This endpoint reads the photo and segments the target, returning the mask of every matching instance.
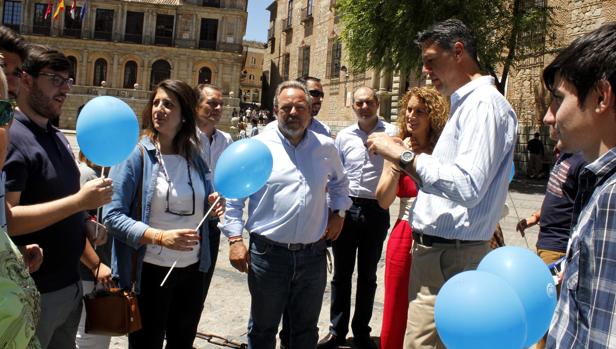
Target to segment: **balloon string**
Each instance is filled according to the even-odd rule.
[[[511,202],[514,209],[515,214],[517,219],[516,222],[518,222],[520,221],[520,217],[518,213],[517,209],[513,200],[513,198],[510,192],[508,194]],[[523,235],[527,248],[531,249],[530,248],[527,238],[525,235]]]
[[[99,223],[98,222],[101,212],[101,207],[99,207],[97,209],[97,214],[96,212],[97,221],[94,223]],[[95,240],[98,238],[99,226],[100,225],[96,224],[95,227]],[[105,178],[105,168],[104,165],[101,169],[101,174],[100,178],[103,179]],[[95,252],[98,246],[97,244],[93,244],[94,246],[94,247]]]
[[[204,216],[198,225],[195,230],[199,230],[202,225],[211,212],[212,210],[220,200],[221,196],[218,196]],[[174,268],[177,263],[177,258],[173,263],[160,285],[162,288],[164,284]]]

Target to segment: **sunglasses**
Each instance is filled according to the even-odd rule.
[[[311,90],[310,89],[309,94],[313,97],[319,98],[324,97],[324,93],[322,91],[316,90]]]
[[[13,119],[14,115],[14,103],[13,101],[5,100],[0,100],[0,127],[5,127],[9,125]]]

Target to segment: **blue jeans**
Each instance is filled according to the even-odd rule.
[[[248,329],[248,347],[256,349],[274,349],[276,345],[276,335],[283,312],[287,307],[289,318],[289,347],[295,349],[315,349],[318,339],[318,329],[317,325],[326,283],[326,270],[325,241],[320,241],[305,249],[294,251],[273,244],[257,236],[252,235],[250,241],[250,269],[248,275],[248,284],[251,295],[251,311]]]

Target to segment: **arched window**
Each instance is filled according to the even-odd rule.
[[[107,67],[107,63],[105,59],[101,58],[100,58],[95,61],[94,68],[94,74],[93,85],[96,86],[100,86],[102,81],[106,81]]]
[[[137,81],[137,71],[138,67],[136,62],[132,61],[128,61],[125,65],[124,71],[123,88],[130,88],[132,89]]]
[[[158,83],[166,79],[170,78],[170,74],[171,66],[167,61],[163,60],[158,60],[153,63],[151,72],[150,83],[150,90],[153,90]]]
[[[211,70],[207,67],[202,67],[199,71],[198,83],[201,84],[211,84],[212,82],[211,80],[212,74]]]
[[[254,74],[250,74],[249,76],[249,80],[255,80],[255,78]]]
[[[75,82],[77,81],[76,77],[77,67],[77,59],[73,56],[68,56],[67,58],[70,64],[69,77],[74,79],[72,80]]]

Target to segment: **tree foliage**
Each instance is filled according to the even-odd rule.
[[[421,49],[414,43],[418,33],[434,23],[450,18],[457,18],[463,21],[474,33],[477,40],[479,60],[484,70],[496,78],[497,86],[503,92],[509,69],[526,56],[544,52],[546,33],[555,25],[553,19],[553,8],[547,6],[545,0],[337,0],[337,10],[342,22],[341,36],[345,46],[350,65],[356,70],[375,69],[391,69],[406,72],[418,71],[421,66]]]

